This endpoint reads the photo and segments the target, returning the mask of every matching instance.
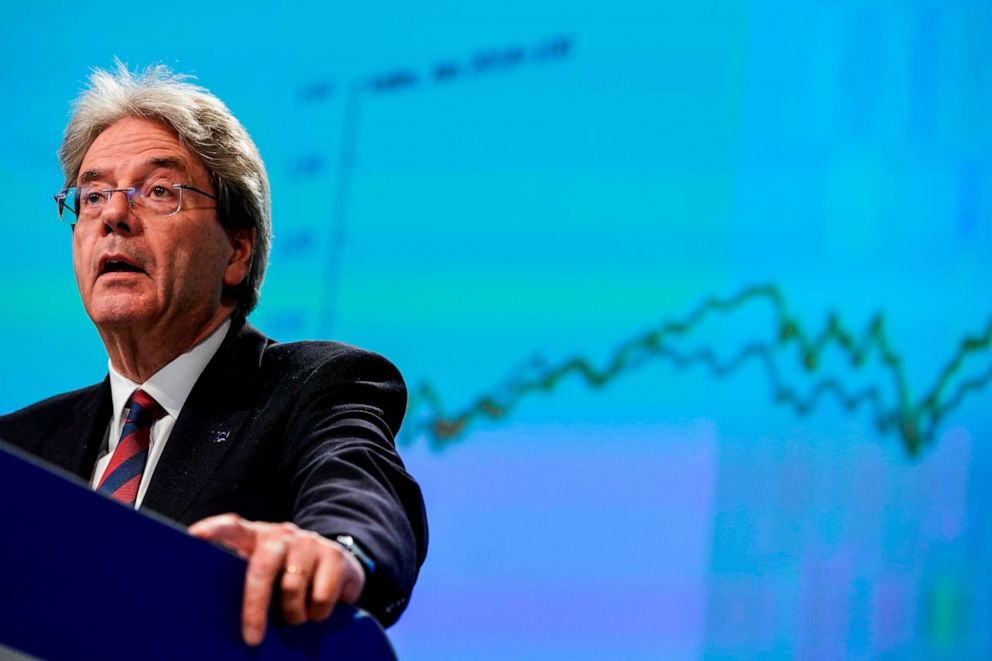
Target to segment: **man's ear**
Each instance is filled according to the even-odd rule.
[[[243,282],[250,272],[254,251],[256,236],[256,229],[231,229],[228,234],[233,250],[231,257],[224,274],[224,285],[228,287],[234,287]]]

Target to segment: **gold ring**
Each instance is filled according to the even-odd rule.
[[[285,573],[295,575],[297,574],[305,576],[306,572],[302,567],[292,564],[286,566]]]

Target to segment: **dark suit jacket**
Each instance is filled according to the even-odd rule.
[[[336,342],[275,343],[247,324],[234,322],[225,340],[192,389],[159,460],[141,507],[185,525],[215,514],[233,512],[251,520],[288,521],[330,537],[348,533],[377,562],[358,603],[388,627],[404,609],[426,552],[427,526],[422,494],[395,451],[394,438],[405,412],[406,392],[400,372],[383,357]],[[0,437],[88,481],[113,411],[108,377],[101,384],[62,394],[0,418]]]

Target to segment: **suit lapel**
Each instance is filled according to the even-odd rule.
[[[72,428],[72,432],[75,437],[56,444],[53,449],[55,454],[49,458],[52,462],[88,481],[91,477],[98,453],[104,441],[112,413],[112,401],[109,376],[102,383],[97,385],[76,404],[75,415],[75,424]]]
[[[194,386],[182,409],[158,463],[141,506],[174,520],[179,520],[207,484],[232,446],[238,442],[238,433],[254,405],[252,400],[262,353],[267,339],[249,325],[232,324],[227,337]]]

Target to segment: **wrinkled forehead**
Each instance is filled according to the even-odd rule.
[[[176,133],[168,124],[156,120],[140,118],[124,118],[107,127],[91,143],[82,160],[76,180],[77,185],[97,181],[116,184],[126,180],[135,180],[156,171],[165,171],[190,180],[188,183],[204,184],[209,181],[209,174],[203,162],[185,146]]]

